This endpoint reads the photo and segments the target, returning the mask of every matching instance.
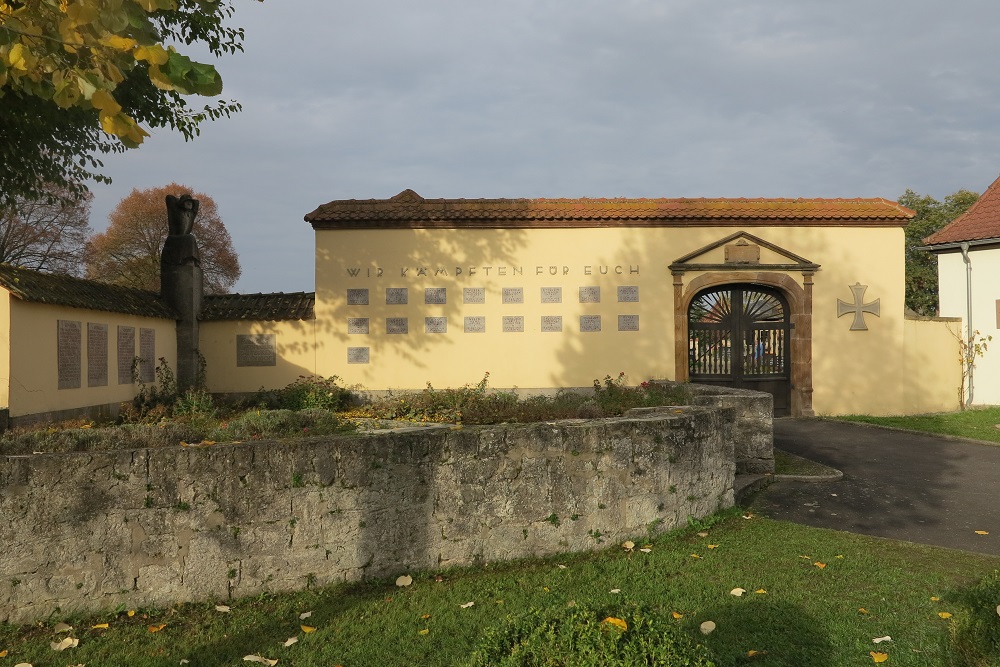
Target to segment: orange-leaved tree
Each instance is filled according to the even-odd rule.
[[[108,229],[95,235],[87,245],[86,262],[86,277],[97,281],[156,291],[160,289],[160,255],[168,232],[165,199],[168,194],[176,196],[188,194],[201,202],[193,233],[198,240],[206,292],[218,294],[229,292],[241,274],[240,264],[229,233],[219,216],[216,204],[210,196],[196,192],[185,186],[173,183],[167,186],[142,190],[135,189],[119,203],[109,216],[110,223]]]

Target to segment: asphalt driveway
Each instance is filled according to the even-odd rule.
[[[823,420],[783,418],[774,420],[774,443],[777,448],[841,470],[845,474],[841,480],[824,482],[777,481],[754,497],[750,508],[765,516],[808,525],[972,551],[1000,556],[1000,446]],[[975,531],[988,531],[982,536]]]

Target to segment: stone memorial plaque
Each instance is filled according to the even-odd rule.
[[[638,286],[617,286],[617,298],[618,302],[639,302]]]
[[[618,315],[618,331],[639,331],[639,315]]]
[[[236,339],[236,367],[261,367],[276,366],[276,334],[237,334]]]
[[[580,332],[601,332],[601,315],[584,315],[580,317]]]
[[[541,303],[562,303],[562,287],[541,287]]]
[[[485,288],[467,288],[463,288],[463,302],[466,304],[485,304]]]
[[[347,323],[348,334],[369,334],[370,330],[370,322],[369,318],[348,318]]]
[[[347,305],[369,305],[369,290],[366,288],[347,288]]]
[[[587,286],[579,288],[579,303],[600,303],[600,286]]]
[[[408,334],[408,318],[404,317],[394,317],[390,318],[386,318],[385,322],[386,328],[386,334]]]
[[[446,304],[447,288],[425,288],[425,296],[424,303],[428,305],[442,305]]]
[[[132,364],[136,356],[135,351],[135,328],[130,326],[118,326],[117,331],[117,364],[118,384],[133,384],[132,371]]]
[[[503,332],[524,332],[524,316],[502,316],[502,328]]]
[[[386,288],[386,305],[406,305],[408,302],[408,288]]]
[[[524,304],[523,293],[523,288],[517,287],[506,287],[502,289],[502,303],[507,304]]]
[[[366,364],[370,363],[370,347],[347,347],[347,364]]]
[[[139,333],[139,378],[142,382],[147,384],[155,382],[156,353],[155,344],[155,330],[147,328],[140,328]]]
[[[82,331],[80,322],[75,321],[57,320],[57,349],[58,389],[81,388],[81,359]]]
[[[87,332],[88,362],[88,387],[108,386],[108,363],[109,359],[108,340],[108,324],[88,323]]]
[[[541,316],[541,332],[562,332],[563,328],[563,320],[562,316]]]
[[[447,333],[447,317],[425,317],[425,333]]]
[[[464,319],[464,333],[483,333],[486,329],[486,316],[466,316]]]

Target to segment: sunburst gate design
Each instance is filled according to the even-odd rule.
[[[713,377],[730,376],[744,378],[775,378],[785,376],[787,369],[787,330],[788,314],[783,300],[772,290],[747,286],[713,288],[697,295],[689,307],[689,372],[693,380],[703,376]],[[734,359],[734,342],[737,353]]]

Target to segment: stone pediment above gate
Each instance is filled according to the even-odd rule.
[[[673,275],[681,275],[690,271],[765,271],[800,272],[804,275],[811,275],[819,269],[819,265],[777,245],[741,230],[674,260],[669,267]]]

